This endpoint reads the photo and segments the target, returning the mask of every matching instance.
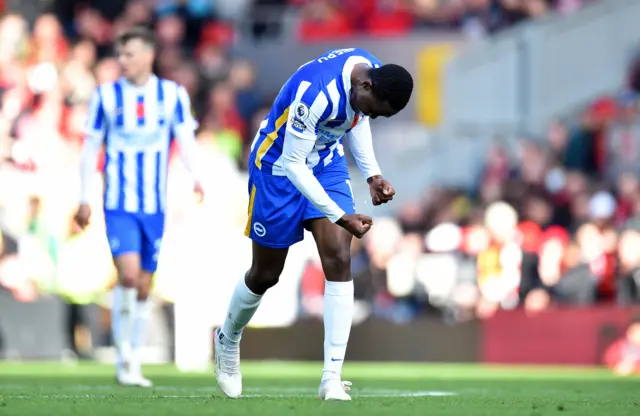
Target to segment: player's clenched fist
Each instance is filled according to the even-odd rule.
[[[85,204],[81,204],[78,209],[74,218],[77,224],[83,229],[88,225],[90,220],[91,214],[91,209],[89,205]]]
[[[345,215],[336,223],[348,231],[353,235],[359,239],[363,237],[370,229],[373,223],[372,218],[359,214],[356,213],[352,214]]]
[[[375,176],[369,179],[370,192],[372,199],[373,206],[377,206],[392,200],[395,194],[395,191],[392,185],[386,180],[380,176]]]

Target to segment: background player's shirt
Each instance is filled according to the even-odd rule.
[[[104,141],[106,154],[105,169],[106,182],[104,200],[104,210],[134,213],[154,214],[164,212],[166,207],[166,190],[169,152],[172,140],[176,136],[182,147],[184,140],[192,141],[197,124],[191,114],[190,101],[185,89],[173,82],[152,76],[144,86],[133,85],[123,78],[113,83],[103,84],[97,88],[91,100],[86,128],[86,141],[100,144]]]
[[[374,56],[365,50],[353,48],[330,51],[300,67],[285,84],[279,93],[268,116],[262,123],[252,145],[250,162],[263,172],[271,175],[284,176],[282,156],[286,131],[304,139],[315,140],[314,149],[307,158],[307,166],[318,174],[326,166],[332,163],[340,163],[344,161],[343,137],[368,117],[354,111],[349,102],[351,87],[351,74],[354,67],[363,63],[372,67],[378,67],[383,64]]]

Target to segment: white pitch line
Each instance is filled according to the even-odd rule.
[[[443,397],[456,395],[459,393],[447,391],[423,391],[401,390],[379,389],[367,389],[360,392],[351,390],[350,394],[355,398],[361,397],[366,398],[421,397]],[[305,388],[263,388],[255,387],[244,389],[248,393],[241,396],[245,398],[294,398],[316,397],[315,389]],[[145,399],[153,398],[160,399],[208,398],[211,398],[213,393],[219,392],[214,388],[196,388],[174,387],[163,386],[160,390],[177,391],[207,391],[211,394],[203,395],[196,395],[190,394],[178,395],[174,394],[162,395],[116,395],[124,398]],[[0,395],[1,398],[10,399],[75,399],[90,398],[94,399],[103,398],[113,398],[114,394],[81,394],[77,395],[57,394],[51,394],[49,395]],[[68,389],[77,391],[84,390],[92,390],[108,388],[113,388],[113,386],[69,386]]]
[[[31,400],[36,399],[81,399],[86,398],[90,399],[113,398],[113,395],[96,395],[89,394],[85,395],[27,395],[5,396],[0,396],[6,399],[27,399]],[[154,395],[144,396],[142,395],[132,396],[126,395],[128,396],[119,396],[124,398],[143,399],[158,399],[169,398],[173,399],[192,398],[211,398],[211,395],[176,395],[160,396]]]

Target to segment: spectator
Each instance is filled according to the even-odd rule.
[[[143,0],[133,0],[126,3],[124,11],[119,15],[126,20],[128,28],[139,25],[146,25],[153,19],[152,11],[148,5],[148,3]]]
[[[530,141],[521,142],[519,158],[519,172],[520,180],[530,188],[535,189],[540,189],[543,187],[546,173],[548,169],[547,160],[541,147],[536,142]]]
[[[637,175],[640,171],[640,128],[640,120],[638,117],[638,101],[635,93],[623,93],[618,98],[618,115],[614,123],[608,130],[606,136],[607,147],[606,152],[607,159],[606,168],[607,180],[615,183],[622,172],[632,172]]]
[[[235,91],[238,111],[243,120],[245,125],[249,125],[255,113],[261,105],[259,96],[255,89],[255,71],[251,63],[246,60],[239,60],[232,63],[230,70],[229,79],[230,84]],[[246,141],[250,137],[245,137]]]
[[[608,98],[604,98],[594,103],[589,109],[584,112],[580,126],[575,129],[570,136],[569,142],[564,163],[567,168],[571,170],[576,170],[593,177],[601,175],[604,170],[604,156],[605,150],[603,142],[603,133],[605,129],[610,123],[616,111],[614,102]]]
[[[638,227],[637,221],[630,223],[628,228],[622,232],[618,245],[619,266],[618,273],[618,303],[623,306],[640,303],[640,233]]]
[[[158,3],[157,11],[162,22],[167,15],[173,15],[178,18],[184,23],[184,45],[191,50],[197,46],[203,28],[213,17],[214,11],[213,7],[215,3],[207,0],[190,0],[184,1],[168,0],[164,0]]]
[[[95,69],[96,79],[96,83],[97,85],[110,82],[113,82],[119,78],[120,74],[120,69],[118,64],[116,60],[112,58],[107,58],[99,61]]]
[[[352,24],[345,10],[340,7],[338,2],[331,0],[318,0],[304,3],[301,13],[302,17],[300,24],[299,33],[301,40],[306,42],[322,40],[340,39],[350,35],[354,32]]]
[[[184,86],[188,94],[191,98],[193,108],[198,119],[200,119],[204,114],[206,105],[200,76],[197,65],[197,63],[188,61],[190,62],[184,62],[171,73],[168,78]]]
[[[5,15],[0,25],[0,62],[4,65],[10,63],[16,59],[24,58],[28,52],[27,23],[23,18],[17,15]]]
[[[91,71],[95,63],[95,48],[93,44],[85,41],[78,44],[72,49],[71,58],[62,69],[61,74],[60,84],[66,103],[71,105],[80,104],[87,105],[92,93],[96,86],[96,81]]]
[[[207,82],[214,83],[221,81],[225,78],[228,72],[228,61],[223,51],[220,47],[208,45],[198,51],[197,59],[204,77]]]
[[[157,69],[156,73],[163,78],[170,79],[180,68],[184,62],[185,57],[181,49],[176,46],[171,47],[165,47],[158,52],[158,57],[156,63]]]
[[[625,376],[640,373],[640,318],[635,318],[630,323],[623,337],[617,341],[606,350],[604,360],[606,365],[619,376]]]
[[[554,119],[550,125],[547,134],[547,142],[549,147],[548,164],[551,166],[557,166],[562,164],[565,159],[567,145],[568,143],[568,130],[566,124],[562,121],[558,119]]]
[[[615,216],[615,224],[620,226],[627,220],[635,214],[636,199],[640,191],[640,183],[635,173],[628,172],[620,175],[617,181],[617,206]]]
[[[563,229],[554,227],[549,229],[545,234],[540,255],[540,262],[539,273],[542,284],[557,302],[565,304],[582,305],[591,305],[595,299],[595,289],[596,279],[588,265],[580,263],[580,247],[569,240],[569,236]]]
[[[243,138],[246,137],[246,127],[238,111],[236,104],[236,97],[234,89],[227,83],[219,83],[212,90],[209,97],[209,107],[208,112],[203,121],[203,127],[212,131],[216,134],[216,141],[228,151],[230,156],[238,161],[242,153],[242,146]]]
[[[96,45],[97,53],[99,58],[104,58],[111,54],[113,50],[111,43],[112,39],[111,29],[109,23],[101,13],[94,9],[87,8],[82,10],[76,15],[74,24],[77,37],[90,40]]]
[[[167,15],[160,18],[156,24],[156,33],[157,41],[161,49],[162,48],[179,48],[182,46],[185,39],[185,25],[183,20],[176,15]]]
[[[512,308],[518,304],[518,292],[521,281],[522,251],[515,241],[517,233],[518,218],[515,209],[511,206],[504,202],[496,202],[488,207],[485,216],[485,225],[491,238],[491,243],[489,247],[478,255],[478,285],[482,298],[478,311],[480,317],[487,318],[492,316],[499,307]]]

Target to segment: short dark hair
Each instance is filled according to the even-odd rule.
[[[136,26],[127,30],[119,35],[117,39],[116,43],[120,45],[124,45],[131,41],[131,40],[138,39],[147,45],[155,49],[156,43],[154,34],[151,30],[143,26]]]
[[[404,67],[394,64],[387,64],[377,68],[373,68],[369,70],[369,77],[372,83],[374,93],[381,99],[388,102],[394,110],[399,111],[405,108],[411,96],[413,88],[413,79],[410,73]]]

